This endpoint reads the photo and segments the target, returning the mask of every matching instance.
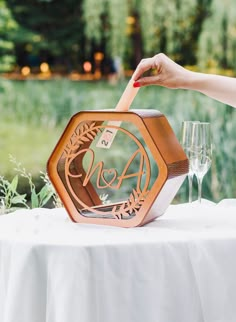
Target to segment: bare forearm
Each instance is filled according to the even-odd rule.
[[[133,75],[134,87],[138,87],[150,85],[157,85],[169,88],[176,89],[180,88],[185,89],[198,91],[214,99],[226,104],[236,107],[236,78],[217,75],[208,74],[193,72],[184,68],[173,61],[164,54],[160,53],[152,57],[142,60],[137,67]],[[153,76],[145,76],[144,73],[151,69],[156,69],[157,74]]]
[[[198,91],[206,95],[223,103],[236,107],[236,78],[229,77],[217,75],[199,73],[193,72],[189,72],[185,81],[184,82],[182,87],[185,89],[189,89],[193,90]]]

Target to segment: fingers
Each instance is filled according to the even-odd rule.
[[[160,78],[157,74],[156,76],[153,76],[143,77],[134,82],[133,86],[136,87],[140,87],[150,85],[161,85]]]
[[[150,58],[142,59],[138,66],[137,67],[132,77],[135,80],[133,81],[137,81],[141,76],[143,74],[147,71],[153,68],[154,66],[154,57]]]

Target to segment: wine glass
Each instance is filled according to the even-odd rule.
[[[181,143],[184,150],[189,160],[189,169],[188,176],[189,196],[189,203],[193,202],[192,201],[192,190],[194,171],[193,173],[192,168],[190,162],[190,151],[192,143],[192,138],[193,124],[195,123],[199,123],[199,121],[183,121],[182,124],[182,136]]]
[[[212,155],[211,131],[210,127],[210,123],[206,122],[199,122],[193,124],[192,131],[192,135],[190,153],[190,165],[191,169],[197,178],[198,186],[198,200],[201,204],[202,192],[202,182],[205,175],[208,171],[211,165]]]

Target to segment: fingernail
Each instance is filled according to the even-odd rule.
[[[137,88],[141,86],[140,82],[136,81],[138,82],[134,82],[133,84],[133,87]]]

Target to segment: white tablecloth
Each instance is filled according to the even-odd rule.
[[[0,216],[0,322],[236,322],[236,200],[225,200],[217,205],[206,201],[203,205],[196,204],[171,205],[163,216],[143,227],[133,228],[122,228],[71,223],[64,209],[47,209],[21,210],[12,214]]]

